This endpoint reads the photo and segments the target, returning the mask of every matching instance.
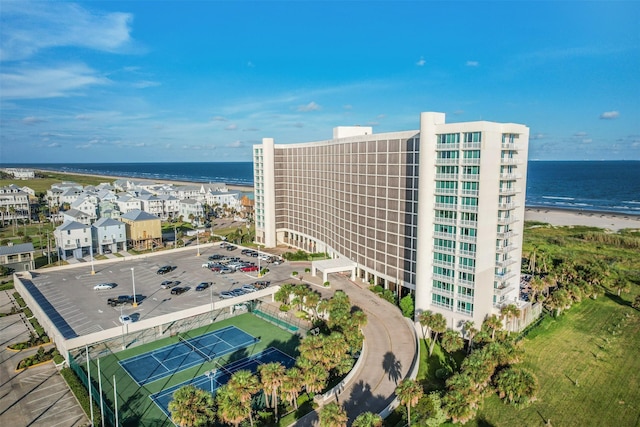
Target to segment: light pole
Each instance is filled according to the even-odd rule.
[[[131,267],[132,276],[133,294],[133,307],[137,307],[138,303],[137,305],[136,295],[135,284],[134,267]]]
[[[205,374],[210,380],[210,388],[212,394],[213,392],[213,380],[217,372],[216,368],[205,372]]]
[[[122,324],[122,348],[123,350],[126,349],[125,338],[125,326],[123,322],[122,323],[123,309],[122,305],[120,305],[120,309],[121,313],[120,319],[119,319]]]
[[[199,231],[196,227],[197,246],[197,255],[195,256],[200,256],[199,239]]]
[[[258,272],[257,276],[260,277],[261,277],[261,270],[260,263],[261,257],[260,250],[261,246],[259,244],[258,247]]]
[[[90,247],[91,265],[91,275],[95,275],[94,263],[93,250],[93,246],[92,241]]]

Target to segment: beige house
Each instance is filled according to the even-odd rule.
[[[159,217],[140,210],[133,210],[122,215],[119,220],[126,224],[126,234],[129,241],[130,248],[138,250],[148,250],[162,245],[161,221]]]

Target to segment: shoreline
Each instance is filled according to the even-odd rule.
[[[624,229],[640,229],[640,214],[633,214],[593,210],[582,210],[541,206],[527,206],[525,208],[524,220],[542,222],[557,226],[588,226],[617,231]],[[53,172],[65,175],[76,175],[103,178],[112,182],[119,179],[126,179],[167,184],[186,185],[193,185],[208,184],[204,182],[169,180],[158,180],[132,177],[79,173],[74,173],[37,169],[41,172]],[[224,183],[230,191],[253,192],[254,186],[231,184]]]

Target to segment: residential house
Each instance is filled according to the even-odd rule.
[[[182,217],[183,221],[188,221],[192,223],[192,224],[198,222],[198,219],[204,217],[204,209],[203,204],[198,201],[194,199],[184,199],[179,201],[179,212],[178,216]]]
[[[69,209],[69,210],[61,212],[62,220],[63,222],[68,221],[73,221],[81,223],[90,226],[93,221],[95,221],[96,217],[95,215],[92,216],[82,211],[75,209]]]
[[[141,205],[141,210],[156,216],[162,218],[164,209],[163,205],[163,201],[159,198],[150,193],[143,191],[136,198],[140,201]]]
[[[19,187],[14,184],[10,184],[12,185],[0,187],[0,213],[2,218],[2,222],[18,220],[25,220],[30,218],[30,212],[29,195],[26,193]]]
[[[138,250],[148,250],[162,245],[161,221],[159,217],[140,210],[132,210],[122,215],[119,220],[126,224],[126,234],[132,248]]]
[[[84,257],[90,255],[92,244],[91,226],[80,222],[68,220],[54,230],[54,236],[56,243],[57,251],[60,258],[66,260],[70,258],[75,258],[79,259]]]
[[[35,270],[34,255],[35,251],[32,243],[30,243],[16,244],[11,243],[7,246],[0,246],[0,264],[17,272],[22,271]]]
[[[104,218],[104,217],[97,220],[92,226],[92,239],[94,247],[93,251],[98,254],[111,253],[126,250],[126,240],[127,242],[126,226],[124,222],[109,218]]]
[[[140,200],[126,193],[124,193],[119,195],[116,202],[120,211],[125,214],[132,211],[142,210],[142,205]]]
[[[171,195],[167,194],[161,194],[157,196],[163,203],[163,210],[161,216],[160,214],[161,219],[166,220],[170,220],[179,216],[179,199]]]

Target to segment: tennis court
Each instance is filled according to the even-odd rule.
[[[193,379],[174,386],[155,394],[149,396],[156,405],[170,418],[170,413],[168,409],[169,402],[173,399],[173,393],[178,389],[186,385],[193,385],[198,388],[213,393],[221,386],[228,382],[233,373],[240,370],[248,370],[255,374],[261,364],[273,362],[280,362],[287,368],[295,366],[295,359],[273,347],[269,347],[263,351],[254,355],[236,361],[223,366],[218,365],[218,368],[197,377]]]
[[[192,338],[185,339],[180,337],[178,342],[146,353],[123,360],[119,362],[122,367],[134,380],[140,386],[157,380],[205,362],[253,344],[260,340],[234,326],[229,326],[222,329]]]

